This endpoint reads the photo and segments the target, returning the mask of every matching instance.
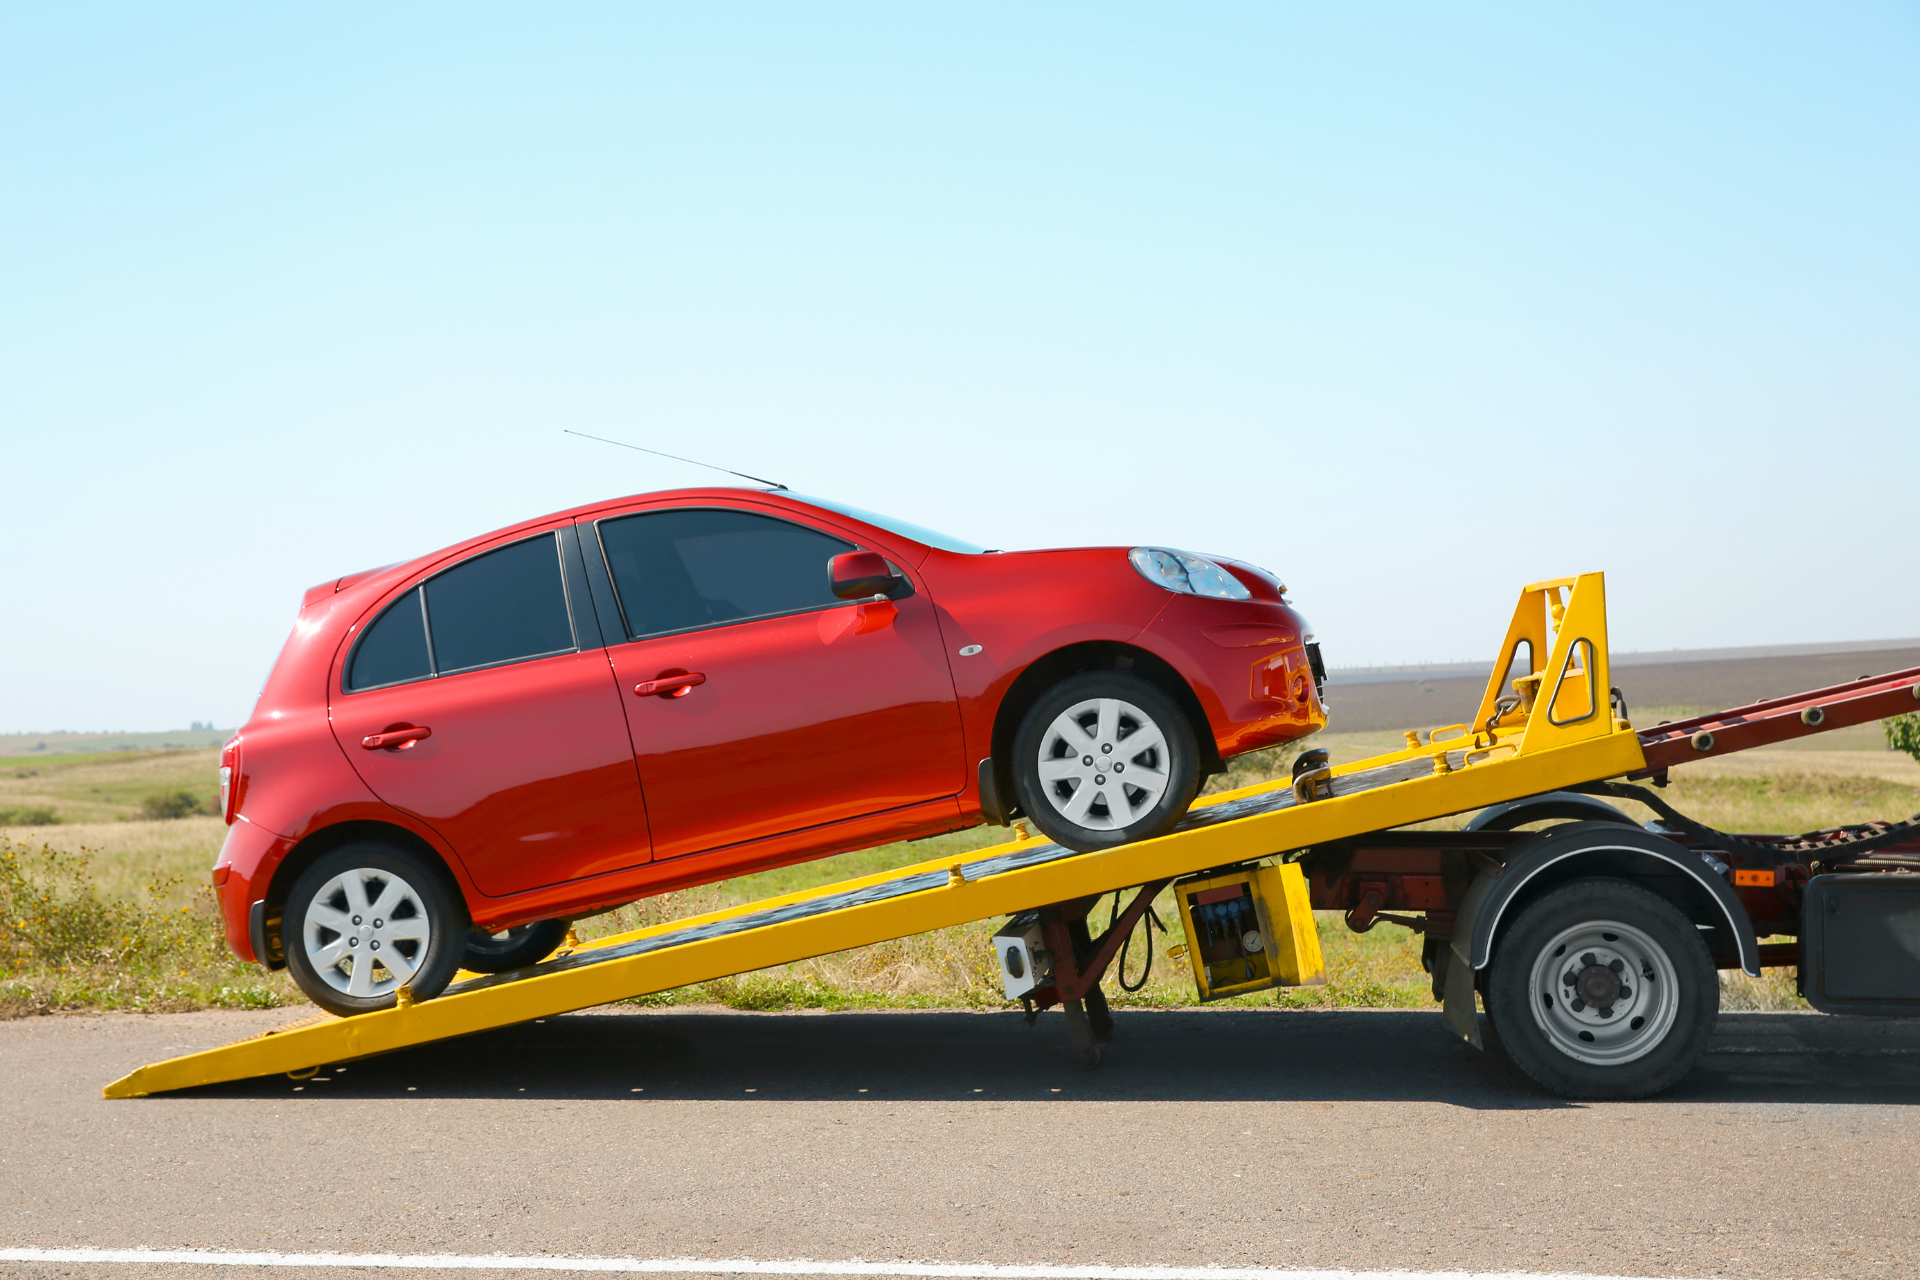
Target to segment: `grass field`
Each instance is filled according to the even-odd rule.
[[[0,965],[0,1015],[105,1008],[153,1010],[293,1004],[304,1000],[285,977],[235,962],[224,950],[205,879],[226,829],[210,815],[158,821],[136,817],[147,795],[183,788],[211,798],[217,753],[205,749],[13,759],[0,764],[0,809],[44,805],[62,820],[56,824],[4,827],[0,861]],[[1851,730],[1856,741],[1837,749],[1772,747],[1676,770],[1664,798],[1701,821],[1733,831],[1798,831],[1920,812],[1920,765]],[[648,997],[650,1004],[722,1003],[736,1008],[996,1006],[1002,1003],[987,942],[998,921],[990,921]],[[861,851],[652,899],[579,923],[582,936],[594,937],[988,846],[1006,836],[1001,828],[982,829]],[[1356,936],[1329,912],[1318,921],[1331,979],[1328,985],[1243,997],[1232,1003],[1314,1007],[1430,1007],[1431,999],[1415,936],[1392,924]],[[1156,935],[1152,974],[1139,993],[1120,992],[1112,974],[1106,983],[1116,1004],[1185,1005],[1195,1000],[1186,970],[1165,956],[1168,938]],[[1789,971],[1775,971],[1757,981],[1735,974],[1723,978],[1723,1000],[1728,1008],[1800,1008]],[[1400,746],[1398,733],[1346,733],[1314,739],[1338,761],[1362,758]],[[1245,785],[1287,772],[1287,752],[1246,756],[1210,789]],[[1142,960],[1137,949],[1129,954],[1127,978],[1138,980]],[[1158,904],[1159,918],[1178,927],[1169,901]],[[1468,814],[1424,825],[1457,829]]]

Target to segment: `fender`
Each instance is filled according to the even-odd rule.
[[[1515,898],[1542,874],[1574,857],[1595,860],[1606,872],[1630,881],[1650,861],[1685,875],[1707,895],[1735,940],[1740,966],[1749,976],[1760,976],[1758,941],[1751,919],[1727,882],[1711,871],[1700,855],[1651,832],[1610,821],[1586,820],[1554,827],[1518,843],[1501,869],[1483,872],[1463,900],[1451,949],[1474,972],[1485,968],[1490,961],[1498,928]]]
[[[1443,992],[1443,1022],[1452,1032],[1478,1049],[1483,1047],[1474,999],[1476,974],[1490,963],[1497,931],[1511,904],[1531,882],[1570,859],[1589,858],[1600,864],[1598,869],[1630,881],[1650,863],[1674,869],[1700,887],[1717,907],[1735,941],[1742,970],[1751,976],[1760,976],[1758,942],[1750,917],[1728,884],[1710,871],[1700,855],[1636,826],[1623,826],[1616,820],[1590,819],[1557,826],[1515,844],[1505,864],[1481,871],[1461,901],[1449,950]],[[1546,798],[1534,797],[1491,808],[1488,813]]]
[[[1547,819],[1600,820],[1636,827],[1640,825],[1619,809],[1591,796],[1569,791],[1554,791],[1521,798],[1488,807],[1475,816],[1464,828],[1469,831],[1491,830],[1509,831],[1531,822]]]

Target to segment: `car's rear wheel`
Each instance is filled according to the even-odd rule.
[[[564,918],[532,922],[493,933],[475,926],[469,930],[462,967],[472,972],[493,974],[506,972],[537,963],[552,954],[565,939],[570,922]]]
[[[1079,851],[1092,851],[1166,833],[1185,813],[1198,786],[1198,748],[1189,720],[1173,700],[1157,686],[1131,673],[1103,671],[1080,674],[1059,682],[1028,709],[1015,736],[1013,783],[1023,811],[1054,842]]]
[[[344,1017],[394,1006],[403,985],[415,999],[428,999],[445,989],[463,959],[469,926],[465,906],[442,872],[411,851],[376,841],[355,841],[325,853],[297,877],[282,912],[282,940],[290,974],[303,991],[324,1009]]]

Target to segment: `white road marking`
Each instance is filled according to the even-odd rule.
[[[208,1250],[0,1248],[0,1262],[108,1263],[272,1267],[312,1267],[580,1272],[709,1275],[924,1277],[934,1280],[1651,1280],[1632,1277],[1604,1277],[1583,1273],[1437,1271],[1141,1266],[1062,1266],[850,1260],[842,1261],[671,1258],[583,1258],[556,1256],[238,1252]]]

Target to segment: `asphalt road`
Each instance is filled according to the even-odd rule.
[[[1920,1024],[1793,1015],[1727,1015],[1701,1068],[1668,1096],[1636,1104],[1572,1105],[1539,1093],[1501,1061],[1449,1041],[1434,1013],[1122,1012],[1104,1066],[1089,1073],[1068,1066],[1058,1013],[1028,1029],[1016,1014],[611,1012],[557,1018],[329,1070],[302,1084],[280,1077],[142,1100],[103,1102],[99,1087],[138,1064],[247,1035],[298,1013],[39,1018],[0,1024],[0,1246],[607,1255],[1560,1271],[1632,1276],[1920,1276]],[[0,1273],[24,1276],[225,1276],[229,1270],[120,1264],[2,1263]]]

